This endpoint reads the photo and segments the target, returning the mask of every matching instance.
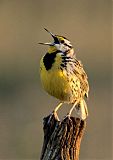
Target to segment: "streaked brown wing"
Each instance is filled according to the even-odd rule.
[[[89,87],[88,78],[86,72],[84,71],[82,63],[76,59],[74,59],[73,67],[73,71],[75,75],[79,78],[81,86],[81,88],[84,92],[86,97],[88,97]]]

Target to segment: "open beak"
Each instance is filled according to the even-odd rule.
[[[52,43],[46,43],[40,42],[37,44],[46,45],[52,45]]]
[[[53,38],[54,39],[54,43],[39,43],[37,44],[48,45],[53,46],[56,42],[58,45],[59,42],[57,37],[55,36],[57,35],[55,35],[49,31],[45,28],[44,28]]]

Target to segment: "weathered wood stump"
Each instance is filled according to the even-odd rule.
[[[40,160],[78,160],[79,158],[79,154],[81,141],[84,131],[86,125],[86,121],[83,121],[77,118],[76,120],[74,117],[70,117],[70,119],[68,116],[66,117],[61,121],[59,121],[57,114],[58,113],[53,113],[48,116],[44,118],[44,127],[43,125],[44,133],[44,139],[42,151]]]

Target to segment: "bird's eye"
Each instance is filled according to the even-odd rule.
[[[61,43],[64,43],[64,40],[61,40]]]

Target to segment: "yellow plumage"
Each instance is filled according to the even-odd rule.
[[[68,82],[64,71],[62,72],[63,71],[58,68],[61,66],[59,66],[61,62],[59,61],[61,61],[61,57],[56,57],[55,62],[50,70],[47,71],[45,67],[43,61],[43,57],[40,64],[41,68],[41,79],[43,87],[49,94],[61,100],[62,101],[67,101],[68,96],[67,98],[67,96],[69,88]]]

